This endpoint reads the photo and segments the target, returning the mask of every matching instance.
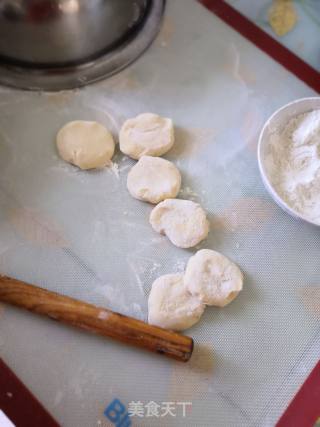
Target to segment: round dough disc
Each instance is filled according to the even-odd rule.
[[[115,146],[112,134],[104,126],[99,123],[91,121],[86,121],[77,120],[68,123],[59,130],[56,138],[56,142],[59,154],[64,160],[83,169],[101,168],[109,164],[114,152]]]
[[[206,306],[198,300],[199,299],[191,295],[186,289],[183,282],[183,274],[168,274],[160,277],[154,281],[149,297],[148,304],[148,323],[159,326],[163,328],[172,329],[177,331],[181,331],[189,328],[198,322]]]
[[[181,183],[181,176],[179,171],[174,164],[167,160],[161,158],[149,156],[142,156],[138,162],[130,171],[127,178],[127,186],[130,193],[134,198],[156,204],[163,200],[176,197],[180,189]]]
[[[150,217],[150,223],[154,230],[167,236],[172,243],[178,247],[185,248],[189,248],[195,246],[201,241],[206,238],[209,232],[209,223],[206,217],[206,214],[200,205],[194,202],[188,200],[174,199],[167,199],[156,206],[152,211]]]
[[[172,119],[162,117],[158,115],[150,113],[144,113],[126,121],[125,122],[120,130],[119,137],[120,150],[125,154],[135,159],[138,159],[144,155],[155,156],[161,156],[172,148],[174,141],[174,133]]]
[[[243,275],[239,267],[223,255],[215,251],[208,249],[204,249],[199,251],[189,259],[186,269],[184,279],[185,284],[190,293],[199,298],[204,304],[222,307],[230,303],[238,294],[242,290],[243,284]]]

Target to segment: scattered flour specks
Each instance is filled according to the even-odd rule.
[[[102,320],[106,320],[109,316],[109,313],[108,312],[104,310],[100,310],[99,314],[98,315],[98,319]]]
[[[179,273],[180,272],[184,272],[186,267],[186,262],[182,260],[177,260],[173,266],[173,272]]]
[[[199,198],[199,195],[189,187],[188,186],[183,188],[182,188],[179,193],[179,196],[181,196],[181,198],[184,198],[195,201],[196,200]]]
[[[118,180],[120,176],[120,174],[119,165],[117,163],[113,162],[111,162],[110,169],[114,175],[115,175]]]
[[[108,307],[112,310],[117,311],[124,313],[129,313],[129,307],[125,297],[124,293],[121,289],[121,287],[116,286],[116,284],[113,285],[105,284],[94,289],[94,292],[104,298]]]
[[[133,273],[136,283],[142,295],[146,296],[149,292],[147,288],[154,279],[158,276],[158,272],[161,268],[161,263],[157,262],[150,258],[134,256],[129,255],[127,258],[128,265]]]
[[[141,320],[146,320],[146,314],[143,310],[140,304],[134,302],[132,305],[132,316]]]

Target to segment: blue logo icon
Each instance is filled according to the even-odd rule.
[[[126,408],[124,404],[118,399],[114,399],[107,407],[104,412],[104,414],[108,420],[112,422],[115,426],[116,427],[131,427],[132,423]]]

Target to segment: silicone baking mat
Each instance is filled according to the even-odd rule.
[[[267,195],[260,178],[256,158],[257,137],[264,122],[275,109],[296,98],[316,95],[313,90],[199,4],[191,0],[170,0],[163,28],[152,47],[131,67],[110,79],[80,90],[55,94],[21,92],[2,88],[0,99],[0,268],[3,273],[142,319],[146,319],[148,294],[153,280],[162,274],[181,271],[194,251],[175,248],[165,237],[155,234],[147,222],[151,207],[129,197],[126,188],[126,174],[134,162],[117,151],[112,169],[84,173],[58,159],[54,144],[55,135],[60,126],[72,119],[96,120],[107,125],[116,135],[125,118],[149,111],[172,117],[176,126],[176,145],[165,157],[175,162],[182,172],[183,186],[180,197],[199,201],[207,211],[212,226],[209,238],[199,246],[221,251],[240,265],[246,276],[244,290],[234,302],[224,309],[208,308],[200,322],[188,332],[196,341],[194,357],[189,364],[180,364],[80,332],[6,306],[1,308],[0,337],[0,355],[62,425],[68,427],[113,426],[121,418],[135,426],[273,426],[319,358],[320,343],[319,314],[319,229],[297,221],[280,210]]]

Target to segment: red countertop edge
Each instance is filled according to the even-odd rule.
[[[299,390],[281,417],[275,427],[290,427],[294,426],[305,427],[313,427],[320,415],[320,360],[311,372],[311,373]]]
[[[251,21],[223,0],[197,0],[205,7],[258,47],[296,76],[310,87],[319,93],[320,93],[320,73],[276,40],[261,29]]]
[[[0,408],[11,421],[18,427],[61,427],[44,408],[41,404],[0,358]]]

